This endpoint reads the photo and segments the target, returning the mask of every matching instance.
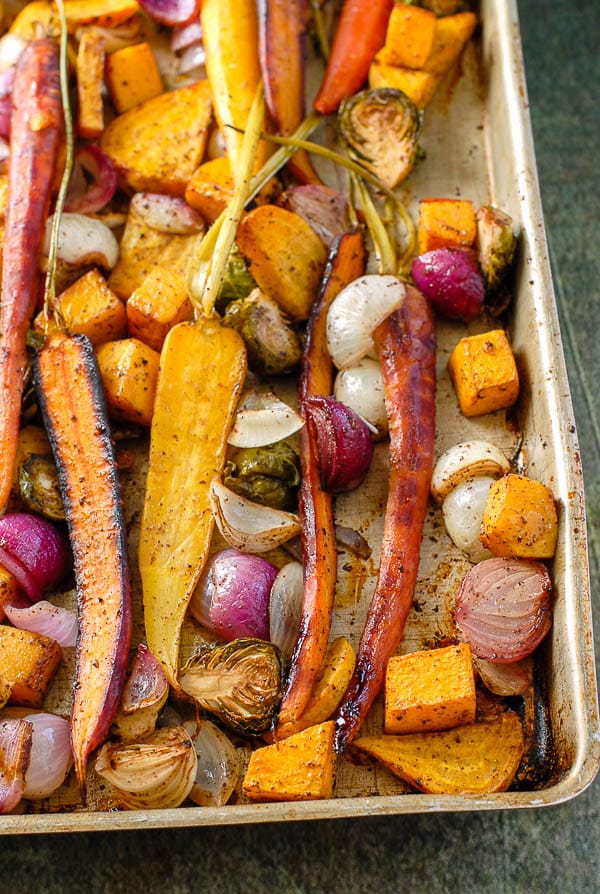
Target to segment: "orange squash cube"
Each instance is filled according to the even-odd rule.
[[[0,621],[4,620],[5,614],[3,606],[14,599],[20,591],[17,581],[13,574],[1,565],[0,567]]]
[[[420,201],[419,209],[418,232],[418,252],[422,254],[434,249],[447,247],[454,248],[464,248],[473,247],[477,234],[476,214],[472,202],[467,200],[427,198]]]
[[[492,483],[486,504],[480,540],[495,556],[542,559],[552,558],[555,551],[558,532],[558,515],[552,491],[541,482],[527,477],[510,473]]]
[[[41,634],[14,628],[7,625],[0,625],[0,677],[12,684],[12,689],[8,704],[40,708],[48,688],[62,660],[62,650],[57,642]]]
[[[243,791],[246,796],[256,801],[290,801],[313,800],[333,797],[336,761],[334,747],[335,722],[328,721],[297,733],[280,742],[260,748],[252,753],[243,784]]]
[[[441,17],[436,20],[435,34],[430,55],[424,63],[423,68],[432,74],[442,77],[450,70],[459,57],[463,49],[475,30],[477,22],[477,16],[472,12],[466,12],[453,15]]]
[[[389,20],[384,48],[381,52],[381,60],[389,64],[414,69],[421,69],[430,55],[433,47],[437,19],[434,13],[426,9],[397,2],[393,7]]]
[[[372,89],[387,87],[400,90],[408,96],[418,109],[424,109],[432,99],[439,82],[438,77],[425,71],[387,64],[379,53],[369,68],[369,84]]]
[[[194,172],[185,190],[185,200],[191,207],[195,208],[208,223],[213,223],[227,206],[233,195],[234,189],[233,175],[229,159],[225,156],[221,156],[203,163]]]
[[[484,333],[464,338],[456,345],[449,359],[448,366],[461,411],[467,417],[477,416],[509,407],[516,402],[519,392],[519,378],[515,359],[505,332],[501,330],[494,330]]]
[[[65,13],[70,30],[75,30],[78,26],[88,24],[103,27],[112,28],[128,20],[139,11],[139,6],[136,0],[64,0]]]
[[[141,340],[159,353],[167,333],[178,322],[193,320],[193,306],[189,298],[184,277],[180,274],[158,267],[152,270],[139,288],[132,293],[127,302],[126,308],[130,335]]]
[[[114,51],[107,57],[105,68],[106,84],[115,108],[119,114],[123,113],[136,106],[163,93],[162,80],[152,48],[148,43],[143,42]]]
[[[388,662],[385,685],[385,734],[400,734],[444,730],[474,722],[476,710],[475,680],[470,647],[467,643],[442,648],[420,651],[392,657]]]
[[[86,335],[95,347],[104,342],[125,337],[127,329],[127,317],[125,305],[110,288],[99,270],[92,269],[77,280],[59,296],[58,307],[69,332]],[[44,323],[41,312],[36,319],[34,328],[41,329]],[[57,328],[50,326],[50,332]]]
[[[97,349],[96,354],[109,411],[116,419],[130,423],[149,426],[152,418],[158,375],[160,354],[139,340],[133,337],[105,343]]]
[[[79,44],[76,62],[78,109],[78,133],[85,139],[96,139],[100,137],[104,128],[104,111],[102,91],[104,82],[105,46],[104,36],[94,31],[86,31],[82,34]]]

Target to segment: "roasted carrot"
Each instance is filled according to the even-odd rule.
[[[299,637],[293,654],[285,692],[280,711],[276,737],[283,738],[295,731],[294,725],[306,707],[316,678],[324,658],[328,642],[337,568],[336,543],[331,496],[321,486],[315,433],[306,427],[301,431],[300,452],[302,479],[299,495],[299,508],[301,520],[304,588],[302,617]],[[310,396],[331,394],[333,383],[333,367],[326,343],[326,321],[328,308],[341,289],[364,272],[366,254],[361,233],[344,234],[333,243],[319,296],[308,325],[299,385],[299,408]]]
[[[267,106],[276,132],[282,136],[290,136],[301,123],[305,115],[304,100],[305,93],[304,74],[305,67],[304,59],[307,13],[307,0],[257,0],[259,35],[260,62]],[[301,183],[320,183],[320,179],[314,170],[307,153],[301,149],[288,162],[288,169]]]
[[[59,472],[59,482],[64,504],[73,554],[78,598],[79,633],[76,648],[74,697],[71,714],[71,737],[76,774],[82,794],[85,799],[87,760],[92,751],[105,739],[119,704],[125,677],[131,633],[130,587],[125,520],[122,509],[117,467],[109,429],[103,391],[91,341],[84,335],[53,334],[35,357],[35,373],[40,405]]]
[[[435,430],[435,338],[433,317],[428,302],[417,290],[407,287],[406,299],[402,307],[383,322],[374,335],[382,366],[390,434],[390,479],[378,578],[358,650],[355,670],[337,714],[336,748],[341,751],[354,737],[384,681],[387,662],[400,641],[412,603],[418,568],[422,535],[433,465]]]
[[[336,111],[341,101],[356,92],[367,79],[370,65],[378,50],[384,45],[388,22],[393,6],[393,0],[346,0],[342,8],[324,78],[314,103],[315,110],[323,114],[328,114]]]
[[[0,511],[5,510],[9,496],[18,436],[21,400],[27,363],[26,334],[35,308],[39,280],[38,263],[55,175],[56,162],[62,129],[62,109],[59,85],[58,48],[54,41],[46,38],[29,42],[20,57],[16,69],[12,102],[9,174],[9,198],[3,256],[0,320]]]

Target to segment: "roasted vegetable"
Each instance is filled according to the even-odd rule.
[[[12,94],[11,147],[9,166],[9,197],[4,237],[1,299],[0,368],[0,512],[4,512],[9,496],[15,458],[25,371],[27,364],[26,337],[38,295],[38,261],[42,247],[62,128],[62,111],[59,87],[58,48],[52,39],[31,40],[19,57]]]
[[[297,454],[289,444],[283,440],[274,444],[262,447],[239,449],[225,467],[223,481],[226,486],[250,500],[279,509],[289,509],[295,504],[297,487],[300,483],[299,458]]]
[[[421,200],[419,204],[418,239],[418,251],[420,256],[437,248],[471,248],[475,242],[477,231],[475,212],[472,202],[460,199],[427,198]]]
[[[306,707],[325,656],[329,637],[337,568],[336,542],[331,495],[322,489],[316,443],[306,427],[301,432],[301,462],[302,480],[299,496],[299,506],[301,519],[304,586],[302,617],[299,636],[292,658],[276,732],[280,739],[294,731],[294,725]],[[366,256],[362,235],[350,232],[333,243],[319,297],[309,322],[299,386],[300,408],[309,397],[330,394],[333,386],[333,365],[327,349],[326,332],[327,311],[336,295],[364,271]]]
[[[40,708],[49,687],[62,661],[62,651],[57,642],[43,635],[1,624],[0,629],[0,678],[11,682],[11,690],[9,704]]]
[[[459,735],[456,730],[395,736],[372,736],[358,739],[353,747],[380,760],[387,769],[421,791],[437,794],[482,794],[507,790],[517,771],[523,751],[523,733],[520,722],[515,714],[507,712],[494,719],[462,727]]]
[[[91,342],[84,336],[52,335],[36,356],[36,378],[40,404],[59,472],[59,478],[75,563],[75,573],[78,595],[79,633],[77,643],[72,720],[72,743],[77,777],[81,791],[85,797],[87,759],[90,754],[105,739],[118,706],[125,677],[131,630],[130,584],[125,521],[122,509],[117,469],[100,380]]]
[[[515,254],[517,241],[513,229],[513,221],[509,215],[487,204],[479,209],[476,216],[477,222],[477,240],[479,256],[479,262],[485,278],[488,291],[493,294],[503,285],[511,268]]]
[[[64,506],[60,492],[57,468],[52,456],[46,455],[30,454],[19,467],[19,486],[22,499],[27,508],[47,518],[55,520],[65,520]]]
[[[299,337],[291,325],[277,302],[256,287],[247,297],[229,303],[223,319],[224,325],[234,328],[242,335],[248,351],[248,364],[251,370],[259,374],[274,375],[288,374],[294,372],[300,364],[302,349]]]
[[[246,363],[244,346],[239,334],[211,320],[201,319],[195,322],[178,324],[170,331],[164,344],[152,423],[149,465],[140,535],[139,562],[142,580],[145,624],[148,646],[161,663],[171,685],[178,687],[177,678],[180,630],[189,600],[206,560],[214,523],[209,501],[209,487],[213,478],[221,474],[225,461],[226,438],[245,375]]]
[[[339,110],[340,129],[352,156],[370,170],[386,185],[393,188],[409,175],[417,159],[420,124],[420,115],[412,101],[401,91],[390,88],[363,91],[344,101]]]
[[[163,90],[161,77],[153,50],[149,43],[141,42],[110,53],[107,57],[104,75],[107,88],[117,112],[121,114],[161,94]]]
[[[448,361],[448,369],[462,413],[468,417],[478,416],[512,406],[519,396],[519,376],[514,355],[504,330],[498,329],[460,339],[453,350]]]
[[[317,96],[314,102],[314,108],[325,115],[336,111],[341,101],[357,92],[366,80],[370,65],[376,53],[384,44],[389,19],[393,6],[392,0],[345,0],[340,16],[325,74]]]
[[[277,647],[266,641],[247,637],[234,640],[226,644],[204,649],[190,659],[181,671],[180,684],[183,691],[194,698],[201,707],[216,715],[229,729],[242,734],[257,734],[265,731],[270,725],[281,698],[282,657]]]
[[[338,712],[336,745],[340,750],[353,739],[383,683],[387,662],[401,640],[407,618],[412,606],[419,562],[421,541],[433,467],[435,432],[435,330],[431,310],[427,301],[417,290],[408,288],[404,305],[376,329],[375,338],[382,365],[390,430],[390,483],[384,526],[379,574],[358,650],[355,671]]]
[[[256,287],[256,282],[250,274],[246,264],[238,248],[234,245],[229,256],[227,268],[215,306],[218,312],[223,313],[231,302],[246,298]]]
[[[558,533],[558,515],[552,491],[541,482],[522,475],[506,474],[491,485],[484,513],[481,531],[481,542],[496,556],[509,556],[538,559],[550,559],[554,556]]]

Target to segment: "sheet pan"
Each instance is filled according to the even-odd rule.
[[[426,113],[422,139],[427,158],[406,184],[403,195],[413,212],[423,196],[463,196],[478,205],[488,201],[508,211],[522,228],[514,301],[506,322],[515,351],[523,386],[515,418],[510,423],[501,413],[469,420],[459,415],[446,368],[449,353],[466,328],[449,322],[438,324],[437,455],[457,441],[475,437],[490,439],[510,453],[515,444],[515,425],[522,433],[525,470],[551,487],[558,501],[560,518],[559,544],[552,571],[556,595],[553,628],[542,649],[547,706],[557,759],[554,771],[533,789],[484,796],[435,796],[411,793],[382,768],[360,768],[340,758],[335,799],[314,802],[270,804],[235,803],[222,808],[183,807],[173,810],[116,812],[100,789],[92,793],[92,810],[78,810],[74,787],[67,786],[57,799],[30,808],[37,812],[0,817],[0,833],[13,834],[230,824],[416,813],[508,809],[545,806],[563,802],[582,792],[595,776],[600,760],[600,737],[593,649],[582,471],[551,278],[532,141],[516,5],[512,0],[481,0],[481,32],[466,50],[461,66],[447,78]],[[386,475],[385,446],[379,446],[370,476],[359,495],[337,500],[338,521],[359,527],[374,548],[372,560],[360,566],[345,553],[341,558],[332,634],[345,633],[357,643],[377,570],[377,544],[381,535]],[[400,651],[405,652],[442,638],[449,629],[449,609],[459,581],[469,566],[448,540],[438,510],[431,509],[426,524],[416,598],[420,611],[412,613]],[[143,461],[124,487],[129,518],[133,519],[139,506]],[[54,708],[64,710],[65,690],[72,667],[67,662],[62,681],[49,696]],[[380,730],[381,704],[374,706],[364,732]],[[471,332],[494,328],[488,319],[470,325]],[[194,632],[187,629],[184,649],[193,649]],[[138,633],[142,630],[138,607],[136,620]],[[135,550],[135,529],[132,525],[131,546]],[[134,579],[134,591],[139,592],[139,580]]]

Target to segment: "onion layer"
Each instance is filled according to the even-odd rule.
[[[493,662],[508,664],[521,660],[533,652],[550,629],[551,622],[552,585],[546,566],[540,562],[510,558],[492,558],[479,563],[468,572],[460,586],[456,601],[456,623],[465,640],[469,642],[475,655]]]
[[[0,815],[10,813],[19,803],[24,793],[26,771],[29,765],[32,745],[33,727],[28,721],[21,719],[6,719],[0,721]]]
[[[226,735],[211,721],[202,719],[197,732],[195,723],[186,722],[185,726],[192,738],[198,761],[195,781],[189,794],[189,799],[200,806],[222,806],[226,804],[234,791],[240,772],[240,764],[236,749]]]
[[[25,777],[24,797],[31,800],[39,800],[50,796],[65,780],[73,761],[70,739],[70,722],[60,716],[42,712],[29,715],[25,718],[33,726],[32,744],[30,762]]]
[[[135,194],[131,202],[131,207],[144,221],[149,226],[161,232],[179,235],[190,235],[201,231],[204,227],[204,223],[200,215],[181,198],[157,193],[141,192]]]
[[[280,546],[300,532],[300,523],[297,515],[262,505],[244,498],[222,484],[219,479],[213,479],[210,488],[210,501],[216,524],[220,532],[229,545],[248,553],[261,553]]]
[[[112,198],[117,188],[117,173],[112,161],[96,144],[88,144],[76,152],[74,160],[74,165],[65,202],[65,211],[83,214],[90,214],[101,210]]]
[[[0,520],[0,563],[13,574],[30,599],[37,602],[42,599],[44,591],[53,589],[66,578],[71,568],[71,554],[66,538],[48,521],[38,516],[25,513],[16,513],[3,516]]]
[[[270,641],[277,646],[286,657],[290,658],[298,638],[302,613],[303,595],[303,565],[299,562],[289,562],[281,568],[271,588],[269,609]]]
[[[446,529],[454,544],[465,553],[471,562],[476,563],[492,557],[492,553],[481,543],[479,535],[490,488],[495,479],[486,476],[482,476],[462,482],[450,491],[443,504],[443,513]]]
[[[207,563],[190,602],[190,611],[199,622],[228,641],[242,637],[251,637],[269,640],[269,597],[273,583],[278,573],[277,568],[262,557],[247,554],[231,547],[214,554]]]
[[[99,220],[82,214],[62,212],[59,229],[58,248],[57,255],[59,259],[73,265],[79,265],[96,264],[106,269],[112,269],[118,260],[119,250],[118,242],[109,228]],[[52,216],[47,219],[45,236],[44,251],[48,253],[53,220]]]
[[[383,376],[380,363],[376,360],[365,357],[356,365],[340,371],[335,378],[334,392],[336,399],[345,404],[374,428],[375,432],[378,436],[384,436],[388,430],[388,419],[385,404]]]
[[[55,605],[45,600],[41,600],[34,605],[19,607],[9,604],[4,605],[4,611],[9,621],[17,628],[44,635],[58,642],[61,647],[75,647],[78,629],[77,615],[75,611]]]
[[[324,489],[332,493],[338,493],[353,490],[363,482],[369,469],[373,453],[373,446],[369,430],[364,421],[345,405],[331,397],[314,396],[307,399],[303,405],[305,418],[318,447],[321,482]]]

